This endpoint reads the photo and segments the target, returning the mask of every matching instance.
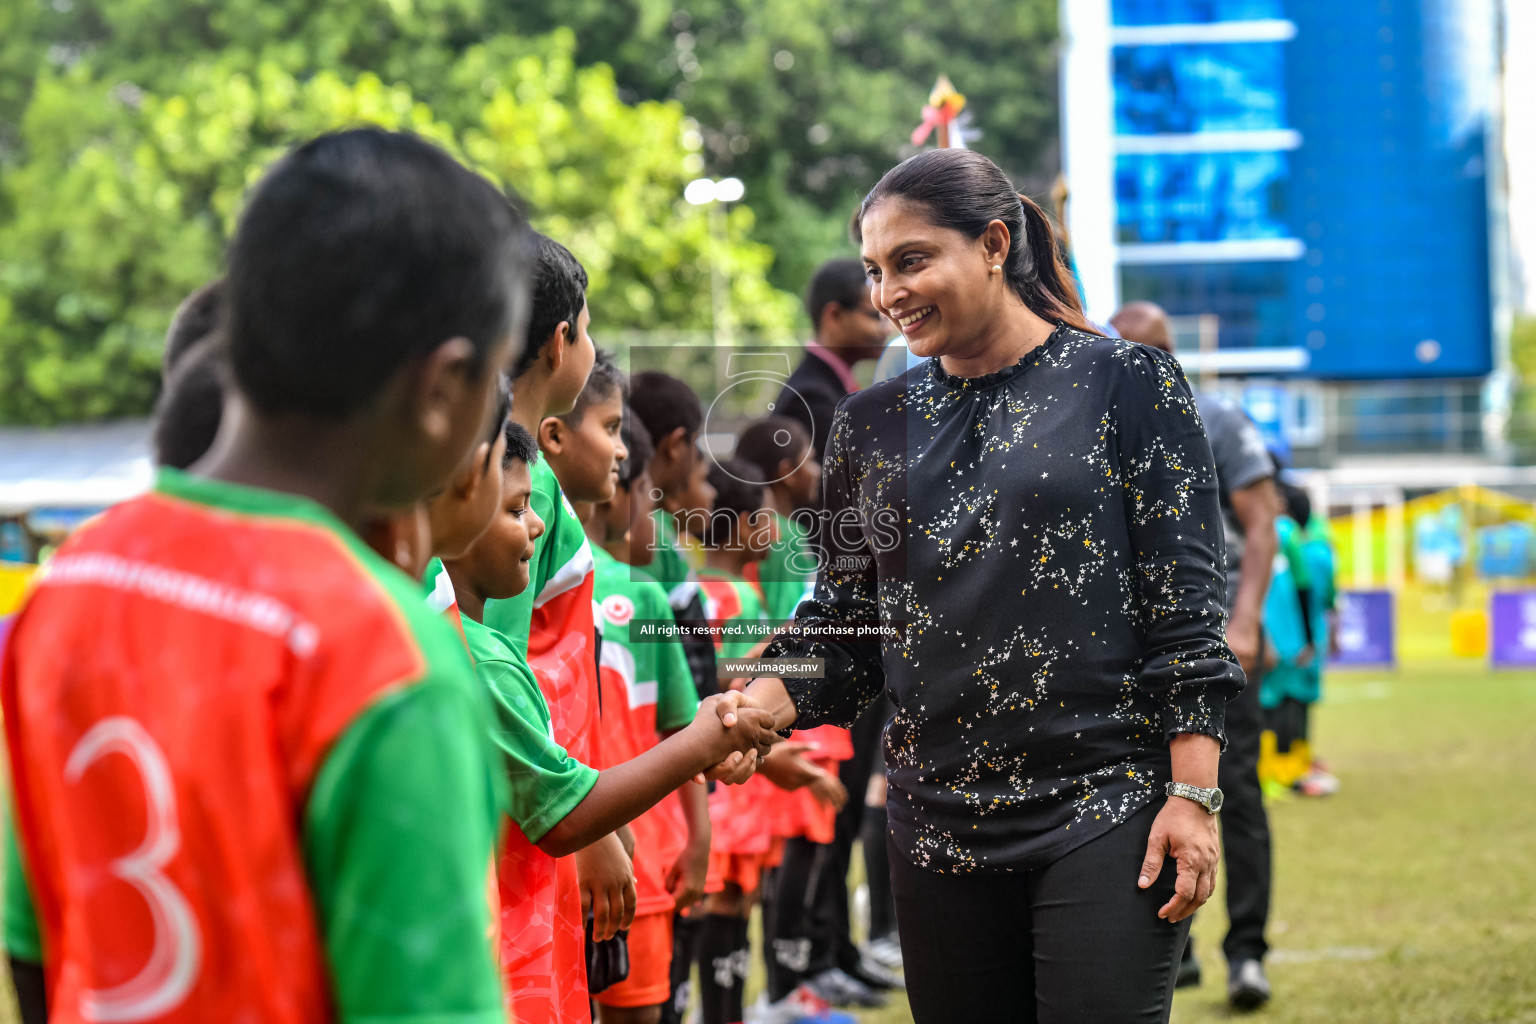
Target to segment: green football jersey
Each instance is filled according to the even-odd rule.
[[[645,571],[667,591],[669,604],[674,611],[682,611],[699,590],[694,567],[686,557],[672,517],[666,510],[658,509],[652,513],[656,524],[656,545],[652,561]]]
[[[763,593],[768,616],[778,623],[793,619],[800,601],[808,595],[810,585],[815,575],[815,560],[809,546],[807,531],[793,517],[777,516],[781,537],[770,549],[765,560],[757,565],[757,579]]]
[[[478,677],[485,686],[493,705],[492,737],[505,759],[508,785],[507,812],[531,842],[535,843],[582,801],[596,783],[598,772],[571,757],[555,742],[549,709],[534,675],[514,643],[494,629],[465,617],[462,623]]]
[[[681,642],[648,640],[631,636],[631,620],[671,623],[673,618],[666,590],[644,571],[620,562],[602,548],[594,548],[595,572],[595,598],[602,610],[604,643],[616,643],[629,650],[635,665],[635,684],[641,699],[630,699],[633,707],[654,700],[657,731],[665,733],[688,725],[698,710],[699,701]]]
[[[14,740],[9,758],[25,765],[6,824],[5,848],[5,943],[12,955],[47,964],[63,986],[49,993],[67,1017],[76,1010],[87,963],[138,952],[191,964],[182,1011],[202,1019],[269,1019],[278,1006],[300,1013],[310,996],[347,1021],[501,1021],[503,1010],[485,882],[493,861],[498,816],[497,759],[484,727],[487,711],[462,644],[422,602],[419,587],[372,551],[328,510],[300,497],[161,470],[154,492],[113,508],[67,541],[19,618],[0,672],[4,693],[27,698],[5,708]],[[150,764],[167,784],[152,789],[142,767],[150,812],[164,822],[182,806],[183,828],[149,832],[177,871],[141,888],[155,931],[85,925],[77,881],[106,876],[116,829],[135,834],[135,820],[92,810],[90,791],[70,785],[67,800],[38,786],[69,784],[49,759],[68,749],[27,715],[76,727],[79,701],[102,717],[82,741],[124,729],[135,757],[112,760],[119,770]],[[219,952],[220,972],[198,971],[186,935]],[[226,969],[236,961],[281,965],[270,975]],[[88,841],[61,846],[35,837],[87,833]],[[159,916],[169,904],[186,926],[173,933]],[[84,638],[96,644],[90,660],[77,657]],[[282,977],[276,991],[260,979]]]

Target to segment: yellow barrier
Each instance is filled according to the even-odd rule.
[[[18,608],[26,592],[28,581],[37,568],[33,565],[16,563],[0,563],[0,615],[10,614]]]
[[[1451,613],[1450,620],[1451,646],[1453,654],[1460,657],[1482,658],[1487,656],[1489,645],[1489,623],[1488,612],[1483,608],[1462,608]]]

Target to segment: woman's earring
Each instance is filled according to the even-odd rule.
[[[1001,265],[993,265],[990,272],[994,274],[1001,273],[1002,269]]]

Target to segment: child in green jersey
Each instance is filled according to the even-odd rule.
[[[633,376],[630,405],[653,439],[654,451],[646,469],[662,505],[652,513],[656,528],[648,571],[668,591],[669,603],[679,624],[695,628],[682,641],[698,694],[702,697],[718,691],[715,647],[705,633],[706,615],[694,568],[686,554],[674,513],[693,508],[706,514],[712,509],[714,496],[706,480],[708,462],[697,446],[704,413],[698,398],[683,380],[659,371],[643,371]]]
[[[816,554],[811,550],[807,523],[811,522],[820,496],[821,468],[814,454],[810,432],[799,421],[783,416],[769,416],[750,425],[739,436],[735,456],[755,466],[766,480],[767,507],[777,518],[779,537],[762,562],[746,566],[746,576],[759,584],[771,620],[782,623],[794,618],[796,608],[815,578]]]

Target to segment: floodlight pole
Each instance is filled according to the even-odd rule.
[[[730,322],[729,291],[730,285],[725,263],[727,252],[727,232],[728,224],[724,201],[716,199],[709,203],[708,214],[711,239],[711,309],[713,342],[717,349],[729,343],[731,339]]]

